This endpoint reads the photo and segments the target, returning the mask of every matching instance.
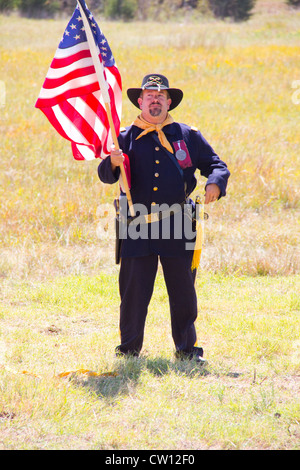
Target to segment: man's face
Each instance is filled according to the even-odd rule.
[[[166,117],[171,103],[171,99],[169,98],[166,90],[156,91],[158,90],[149,90],[145,89],[147,90],[143,90],[142,94],[138,101],[144,119],[151,123],[162,123]]]

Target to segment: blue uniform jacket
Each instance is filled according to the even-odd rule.
[[[119,145],[123,152],[128,155],[130,161],[131,181],[131,193],[133,204],[143,204],[149,213],[157,206],[164,204],[182,204],[194,190],[197,182],[194,174],[198,168],[201,174],[207,178],[207,185],[213,183],[217,184],[221,191],[220,197],[225,196],[227,183],[230,174],[226,164],[219,158],[200,132],[184,124],[174,122],[162,129],[174,149],[174,155],[167,151],[160,143],[156,132],[151,132],[137,140],[135,139],[143,130],[133,125],[126,128],[118,137]],[[173,216],[170,216],[171,221],[170,235],[167,239],[157,234],[162,233],[155,229],[163,221],[147,224],[148,235],[145,236],[145,226],[141,232],[141,237],[133,239],[128,236],[122,243],[121,257],[132,257],[149,255],[154,253],[164,256],[183,256],[191,253],[190,234],[186,237],[182,229],[182,236],[178,237],[178,229],[174,236]],[[118,181],[120,173],[119,168],[113,173],[109,156],[98,166],[98,174],[101,181],[105,183],[112,184]],[[187,156],[183,162],[176,158],[178,149],[184,150]]]

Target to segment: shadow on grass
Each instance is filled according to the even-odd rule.
[[[147,372],[156,377],[161,377],[173,373],[187,377],[193,378],[206,376],[210,374],[209,370],[205,367],[197,365],[196,361],[172,361],[168,359],[160,357],[156,358],[146,358],[142,356],[138,358],[126,358],[118,359],[112,376],[89,377],[83,380],[76,380],[76,385],[86,387],[100,398],[109,399],[117,396],[130,394],[138,384],[142,373]]]

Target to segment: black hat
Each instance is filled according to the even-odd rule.
[[[178,106],[181,101],[183,97],[183,93],[182,90],[175,88],[169,88],[169,84],[168,80],[165,76],[158,74],[149,74],[144,77],[142,83],[141,88],[128,88],[127,93],[128,97],[135,106],[139,108],[138,99],[141,93],[145,89],[152,89],[160,91],[161,90],[167,90],[169,94],[172,101],[169,110],[171,110]]]

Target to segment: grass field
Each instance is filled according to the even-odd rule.
[[[114,23],[98,21],[110,43],[123,79],[123,89],[140,84],[143,74],[160,71],[169,77],[170,85],[184,89],[184,101],[172,114],[175,119],[197,126],[231,170],[227,197],[207,209],[210,217],[206,225],[204,251],[196,282],[199,302],[198,335],[209,365],[201,371],[194,364],[174,361],[166,290],[159,272],[146,327],[143,355],[139,359],[124,361],[114,358],[113,350],[118,343],[118,267],[114,266],[113,218],[112,202],[117,188],[102,186],[97,177],[97,162],[74,162],[69,143],[58,136],[34,105],[48,68],[66,24],[66,20],[35,20],[0,16],[0,97],[0,205],[1,248],[0,256],[0,449],[299,449],[300,429],[299,397],[300,347],[299,333],[300,287],[299,258],[299,93],[293,84],[300,80],[299,57],[300,49],[299,10],[291,10],[281,1],[257,1],[256,13],[247,23],[237,24],[202,18],[198,23],[184,19],[179,23]],[[124,97],[122,125],[131,124],[135,111]],[[205,182],[200,176],[196,194],[202,193]],[[86,369],[94,373],[58,374]]]

